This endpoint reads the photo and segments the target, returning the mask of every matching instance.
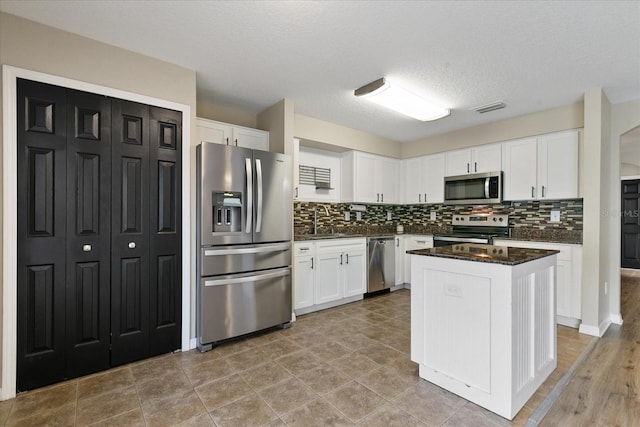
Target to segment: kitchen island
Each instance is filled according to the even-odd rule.
[[[462,244],[420,250],[408,251],[411,255],[411,359],[419,365],[419,376],[433,383],[508,419],[512,419],[556,367],[555,283],[556,279],[556,255],[559,251],[470,244]]]

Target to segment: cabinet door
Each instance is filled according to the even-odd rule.
[[[423,160],[423,171],[422,180],[424,184],[426,203],[443,203],[444,199],[444,177],[445,167],[444,154],[437,154],[424,157]]]
[[[376,156],[374,156],[357,152],[355,159],[356,166],[355,169],[355,202],[371,203],[375,203],[379,202],[379,192],[376,191]],[[376,197],[378,192],[378,200]]]
[[[398,160],[390,158],[379,157],[376,161],[375,169],[376,171],[376,193],[380,193],[380,198],[379,200],[381,203],[392,204],[399,202],[398,170]]]
[[[317,253],[317,268],[316,275],[315,298],[314,297],[315,304],[320,304],[337,300],[341,298],[343,294],[341,286],[341,276],[342,272],[341,259],[342,252],[327,252],[323,253]]]
[[[537,197],[543,199],[578,198],[578,131],[570,131],[546,135],[538,138],[538,192]]]
[[[405,251],[404,236],[395,236],[395,270],[396,274],[395,283],[397,285],[402,285],[405,281],[405,276],[404,265]]]
[[[229,145],[231,141],[232,133],[232,126],[222,123],[204,119],[197,119],[197,129],[199,142],[208,142]]]
[[[479,173],[499,171],[502,170],[501,144],[491,144],[471,148],[471,159],[472,157],[470,168],[472,173]]]
[[[403,198],[402,202],[409,204],[424,203],[424,180],[422,179],[423,173],[423,158],[418,157],[404,160],[402,162],[402,166]]]
[[[445,153],[445,176],[453,176],[466,174],[471,173],[471,149],[463,149],[461,150],[455,150],[449,151]]]
[[[343,254],[343,266],[342,264],[343,273],[342,277],[344,282],[344,297],[348,297],[365,294],[366,290],[366,260],[365,249],[360,250],[351,250]]]
[[[232,145],[245,148],[254,149],[265,151],[269,151],[269,133],[261,130],[248,128],[232,127]]]
[[[314,305],[315,273],[314,256],[307,255],[296,257],[295,265],[294,288],[294,309],[301,309]]]
[[[537,145],[536,138],[528,138],[503,143],[503,160],[502,165],[504,173],[504,200],[528,200],[536,198],[537,179],[536,163],[537,153]]]
[[[406,251],[420,249],[425,249],[433,247],[433,237],[429,236],[406,236],[404,249],[402,252],[404,255],[404,283],[411,283],[411,255],[407,254],[406,255]]]

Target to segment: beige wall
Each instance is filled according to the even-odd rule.
[[[584,204],[583,258],[582,275],[583,280],[582,293],[582,321],[581,330],[587,332],[599,331],[601,327],[601,296],[604,286],[600,279],[603,277],[604,261],[600,259],[602,255],[601,246],[603,235],[602,219],[603,197],[603,173],[609,168],[603,166],[603,153],[608,147],[609,136],[603,137],[603,133],[608,127],[610,105],[601,89],[596,89],[585,92],[584,111],[584,169],[590,172],[585,174],[583,194]]]
[[[284,99],[259,114],[257,120],[257,127],[263,130],[269,131],[269,151],[293,155],[293,101],[288,99]]]
[[[559,131],[571,129],[582,128],[584,124],[584,104],[580,102],[574,104],[503,120],[484,124],[401,144],[401,158],[407,158],[479,145]]]
[[[218,121],[251,128],[257,128],[257,118],[255,114],[252,114],[242,110],[227,107],[197,99],[196,116],[198,117]]]
[[[399,142],[376,136],[368,133],[295,113],[294,137],[309,140],[344,148],[351,150],[356,150],[397,158],[401,158],[401,150]]]
[[[196,75],[194,71],[112,46],[0,12],[0,64],[12,66],[121,90],[190,106],[191,116],[182,119],[195,130],[196,98]],[[192,163],[191,184],[195,184],[195,167]],[[192,215],[191,223],[195,224],[195,209],[191,209]],[[192,162],[195,161],[195,147],[192,148]],[[12,144],[16,142],[3,140],[1,144]],[[192,139],[190,143],[194,147],[196,141]],[[195,201],[193,193],[191,200]],[[191,230],[191,236],[196,231]]]

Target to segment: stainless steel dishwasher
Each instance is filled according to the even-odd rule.
[[[376,292],[381,290],[390,288],[395,285],[395,248],[393,236],[383,236],[379,237],[367,237],[368,264],[367,285],[367,293]]]

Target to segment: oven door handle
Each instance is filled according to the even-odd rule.
[[[434,241],[441,241],[461,243],[471,243],[490,244],[492,239],[482,238],[464,237],[442,236],[434,236]]]

